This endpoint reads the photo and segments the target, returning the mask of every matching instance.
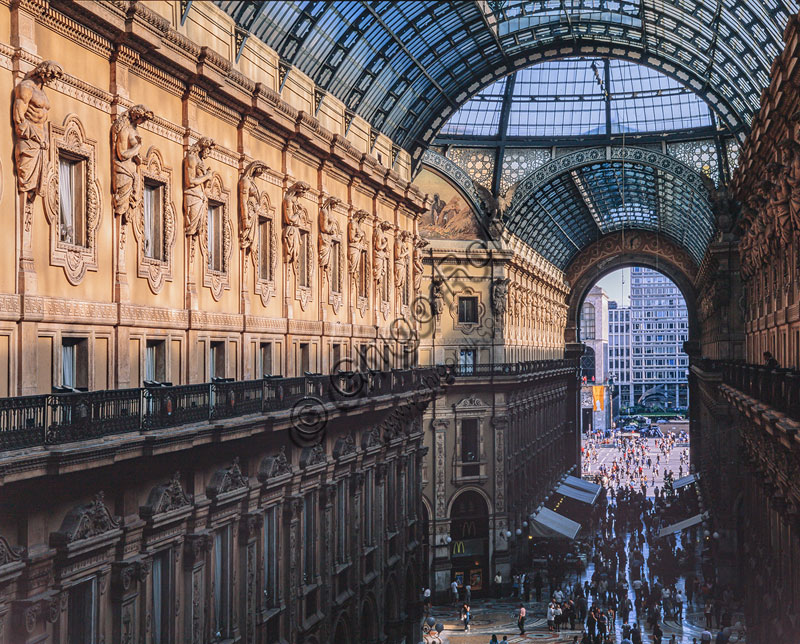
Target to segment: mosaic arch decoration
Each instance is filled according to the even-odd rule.
[[[503,0],[496,2],[370,2],[363,0],[260,2],[253,0],[215,0],[236,22],[241,31],[258,38],[277,51],[289,75],[294,67],[311,77],[320,88],[342,100],[347,107],[410,152],[417,168],[424,150],[442,125],[468,98],[497,79],[536,63],[573,56],[603,55],[643,63],[681,82],[704,97],[723,123],[732,128],[747,126],[759,107],[761,90],[768,85],[772,60],[783,49],[782,34],[791,15],[798,13],[798,0],[699,0],[695,2],[628,0],[607,3],[600,0]]]

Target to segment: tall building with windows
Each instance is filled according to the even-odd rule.
[[[621,407],[629,407],[632,395],[631,346],[631,324],[630,320],[631,312],[630,307],[619,307],[617,302],[611,301],[608,306],[609,376],[613,378],[614,385],[615,404]]]
[[[611,370],[619,387],[621,407],[640,405],[665,409],[686,408],[688,404],[688,357],[683,351],[683,343],[688,337],[688,316],[686,304],[680,291],[671,280],[655,270],[635,266],[631,271],[631,295],[630,308],[617,308],[609,318],[609,329]],[[630,323],[630,337],[625,336]]]

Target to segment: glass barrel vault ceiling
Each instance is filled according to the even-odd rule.
[[[677,175],[651,165],[627,161],[600,161],[563,172],[532,192],[514,201],[507,217],[507,227],[548,260],[563,270],[579,251],[606,234],[625,229],[650,230],[665,236],[684,248],[699,265],[714,231],[713,219],[707,195]]]
[[[679,80],[703,96],[727,128],[746,127],[759,105],[761,91],[768,83],[771,62],[782,48],[782,32],[790,15],[798,12],[798,0],[365,0],[286,0],[278,2],[247,0],[215,0],[216,4],[235,19],[243,33],[255,35],[277,51],[287,65],[297,67],[376,128],[409,151],[415,164],[445,121],[478,90],[517,69],[555,58],[609,54],[632,61],[641,61]]]
[[[439,133],[446,137],[494,137],[504,134],[506,139],[610,135],[626,133],[660,133],[668,131],[709,127],[713,125],[710,109],[702,98],[676,81],[655,70],[626,61],[582,58],[547,62],[524,69],[494,83],[473,97],[450,118]],[[498,132],[508,83],[513,86],[510,91],[507,126],[505,133]]]

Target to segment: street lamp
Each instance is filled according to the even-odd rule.
[[[423,623],[422,628],[422,638],[423,636],[422,644],[441,644],[442,641],[439,634],[444,630],[444,626],[439,623],[437,625],[435,618],[429,616]]]

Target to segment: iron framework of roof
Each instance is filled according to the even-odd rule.
[[[299,68],[324,90],[338,97],[346,106],[411,153],[415,165],[442,125],[468,98],[497,79],[538,62],[572,56],[609,56],[643,63],[681,82],[706,99],[722,124],[742,138],[759,104],[761,91],[768,84],[771,62],[782,48],[782,33],[790,14],[798,12],[798,0],[520,0],[326,0],[267,2],[248,0],[214,0],[239,24],[239,43],[251,33],[276,50],[286,66]]]

